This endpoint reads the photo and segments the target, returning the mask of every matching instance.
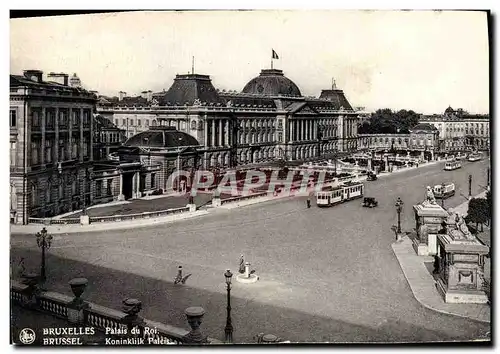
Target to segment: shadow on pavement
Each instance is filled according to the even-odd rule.
[[[133,274],[49,255],[48,260],[47,289],[72,296],[68,281],[76,277],[86,277],[90,283],[83,296],[86,300],[115,309],[120,309],[123,298],[132,297],[141,300],[143,304],[142,316],[148,319],[187,329],[188,328],[184,314],[184,309],[190,306],[201,306],[205,308],[206,314],[201,327],[205,334],[223,341],[226,318],[226,294],[209,291],[187,285],[179,286],[169,282]],[[473,323],[469,326],[457,326],[454,337],[438,330],[431,330],[408,323],[402,318],[389,318],[373,328],[281,307],[265,304],[258,301],[232,297],[232,316],[235,342],[254,342],[254,336],[261,332],[274,334],[284,339],[294,342],[406,342],[464,340],[475,338],[484,331],[489,330],[489,326]],[[38,270],[40,256],[38,252],[20,248],[11,248],[11,264],[15,264],[19,257],[25,257],[27,271]],[[341,307],[342,299],[338,299]]]

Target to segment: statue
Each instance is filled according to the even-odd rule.
[[[239,273],[241,274],[245,273],[245,266],[244,257],[245,256],[241,255],[240,260],[239,269]]]
[[[463,217],[459,216],[458,212],[454,214],[456,215],[455,217],[457,230],[458,230],[461,232],[463,237],[469,240],[473,240],[475,239],[474,237],[469,230],[467,226]]]
[[[429,186],[427,186],[426,199],[423,204],[430,205],[435,205],[437,204],[432,188]]]

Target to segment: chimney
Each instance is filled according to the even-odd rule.
[[[123,91],[119,91],[119,101],[122,101],[126,94],[127,93]]]
[[[47,77],[49,82],[50,81],[55,82],[65,86],[68,86],[68,81],[69,75],[64,73],[58,73],[50,72]]]
[[[24,70],[23,75],[27,78],[33,81],[40,83],[43,81],[43,71],[37,70]]]

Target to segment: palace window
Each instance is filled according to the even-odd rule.
[[[283,141],[283,134],[282,133],[278,133],[278,141],[281,142]]]
[[[16,164],[16,147],[17,143],[15,142],[11,142],[10,145],[10,166],[15,166]]]
[[[52,161],[52,144],[53,144],[52,140],[46,140],[45,143],[45,162],[47,163],[51,163]]]
[[[156,175],[155,173],[151,173],[151,189],[154,189],[156,185]]]
[[[109,179],[107,180],[106,193],[109,196],[113,195],[112,194],[112,184],[113,180],[111,179]]]
[[[39,128],[40,126],[40,116],[38,111],[33,111],[32,114],[32,127],[35,128]]]
[[[47,110],[46,113],[46,127],[48,128],[52,128],[54,127],[55,113],[53,110]]]
[[[139,119],[137,119],[137,125],[140,126],[141,126],[141,120]]]
[[[31,143],[31,159],[32,165],[38,165],[39,163],[39,153],[40,149],[39,142],[37,141]]]
[[[16,127],[17,125],[17,111],[13,109],[11,109],[10,112],[10,127]]]
[[[122,119],[122,125],[125,126],[126,124],[126,119]]]
[[[96,197],[101,197],[102,193],[102,180],[97,180],[95,185],[96,191]]]

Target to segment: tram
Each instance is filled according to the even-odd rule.
[[[445,165],[444,170],[446,171],[450,171],[458,169],[462,167],[461,163],[458,161],[452,161],[450,162],[446,162]]]
[[[455,195],[455,184],[453,183],[445,183],[443,184],[434,186],[433,190],[435,198],[439,199],[443,198],[445,199],[454,195]]]
[[[323,188],[321,192],[316,192],[316,203],[318,207],[328,207],[347,201],[363,197],[364,189],[364,184],[357,182],[347,182],[343,184],[338,186],[328,186]]]
[[[482,158],[481,154],[477,153],[471,153],[470,155],[469,153],[467,160],[470,162],[480,161]]]

